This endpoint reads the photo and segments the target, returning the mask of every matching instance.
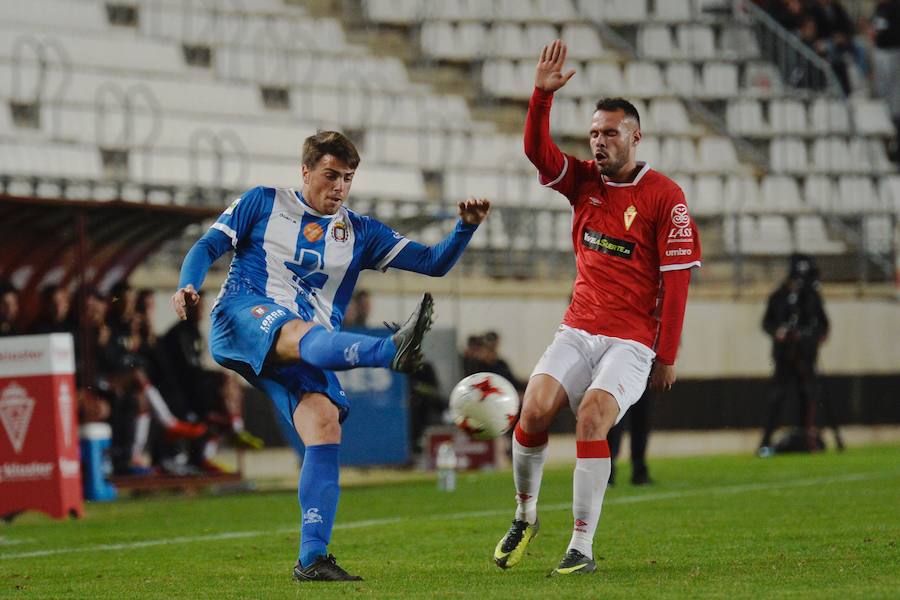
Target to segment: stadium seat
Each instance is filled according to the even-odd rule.
[[[528,48],[528,52],[522,56],[529,60],[533,69],[533,62],[542,47],[550,43],[560,36],[555,26],[545,23],[534,23],[528,25],[525,32],[525,38]],[[573,52],[573,48],[570,45],[567,57],[570,59],[577,59]]]
[[[730,132],[740,135],[749,137],[766,136],[770,134],[770,129],[763,116],[762,106],[759,100],[751,98],[728,101],[726,109],[726,124]]]
[[[744,26],[737,25],[735,26],[723,26],[720,39],[720,51],[723,58],[738,59],[754,59],[759,57],[760,51],[758,39],[752,30]]]
[[[885,102],[880,99],[875,100],[861,99],[853,99],[851,104],[858,133],[865,135],[893,136],[896,132],[891,122]]]
[[[540,20],[556,23],[561,23],[577,19],[578,18],[572,0],[533,0],[535,3],[533,10],[534,17]]]
[[[677,172],[694,173],[699,171],[703,168],[698,161],[696,148],[694,142],[690,139],[674,137],[668,137],[663,140],[661,148],[661,157],[659,171],[671,173]]]
[[[527,22],[536,18],[537,16],[533,0],[496,0],[494,3],[494,18],[498,20],[521,22]]]
[[[900,213],[900,175],[891,175],[881,178],[879,185],[880,202],[882,206],[889,207],[896,213]]]
[[[569,50],[568,56],[574,59],[592,60],[600,57],[604,55],[604,48],[595,26],[582,24],[568,24],[563,27],[561,38],[567,43]]]
[[[840,241],[830,239],[822,217],[817,215],[801,215],[796,217],[793,228],[796,251],[811,254],[839,254],[846,251],[846,245]]]
[[[674,43],[672,33],[669,27],[665,25],[647,25],[640,28],[638,39],[638,49],[642,57],[665,60],[679,57],[681,53]]]
[[[751,96],[765,98],[780,95],[783,91],[784,86],[776,66],[772,64],[763,62],[752,62],[744,66],[743,91]]]
[[[840,202],[836,207],[835,212],[845,214],[857,214],[861,212],[879,212],[880,206],[880,200],[874,184],[869,177],[857,176],[843,176],[838,179],[838,191]]]
[[[793,238],[787,218],[779,215],[762,215],[757,218],[756,228],[757,238],[745,238],[745,246],[750,254],[769,255],[787,255],[793,251]]]
[[[586,72],[588,83],[596,92],[597,96],[613,96],[621,94],[625,84],[618,64],[610,62],[602,62],[595,61],[588,63],[586,68]]]
[[[665,1],[656,1],[653,16],[655,20],[667,22],[687,22],[692,20],[691,0],[665,0]]]
[[[646,135],[642,137],[638,146],[637,153],[637,160],[646,162],[653,168],[660,168],[660,160],[661,154],[659,138],[654,136]]]
[[[848,134],[850,129],[849,116],[847,105],[843,102],[839,100],[820,97],[812,101],[809,109],[810,125],[812,131],[818,134]]]
[[[864,245],[867,252],[876,253],[890,254],[893,246],[894,234],[894,229],[890,216],[880,215],[870,215],[863,218],[863,235]]]
[[[490,55],[500,58],[508,58],[513,59],[526,57],[535,53],[535,49],[529,45],[524,28],[517,23],[499,23],[494,25],[490,32],[489,43]]]
[[[711,216],[723,214],[724,200],[724,186],[721,176],[700,175],[695,179],[694,195],[687,200],[692,213],[701,216]]]
[[[685,108],[682,102],[676,99],[655,99],[650,102],[649,116],[652,129],[650,130],[663,134],[687,134],[692,132],[692,128]]]
[[[801,101],[786,99],[772,100],[769,104],[769,121],[773,132],[778,132],[782,134],[789,134],[793,133],[804,134],[808,132],[808,125],[805,105]]]
[[[691,210],[691,214],[697,214],[694,209],[695,187],[695,179],[692,175],[681,173],[677,173],[672,175],[671,179],[680,187]]]
[[[710,98],[730,98],[738,95],[738,73],[736,65],[728,63],[707,62],[703,65],[701,78],[702,80],[701,91],[703,96]]]
[[[561,212],[556,214],[556,233],[554,237],[555,246],[558,251],[567,252],[572,252],[573,247],[572,232],[572,217],[570,212]]]
[[[503,97],[519,97],[522,93],[522,86],[523,82],[519,80],[519,71],[515,63],[507,60],[500,60],[492,59],[485,62],[482,71],[482,85],[484,89],[494,96]]]
[[[678,46],[682,54],[695,60],[709,60],[717,58],[717,52],[715,46],[715,40],[713,31],[709,26],[703,25],[693,24],[691,25],[682,25],[677,28],[677,34]]]
[[[651,98],[657,96],[663,95],[665,90],[659,66],[653,63],[645,62],[630,62],[625,65],[624,74],[625,89],[628,94],[644,98]]]
[[[834,179],[831,177],[819,175],[813,175],[806,178],[804,184],[803,195],[805,203],[812,211],[827,214],[838,212],[838,208],[840,201]]]
[[[688,62],[669,62],[665,68],[665,76],[667,89],[671,92],[681,96],[690,98],[696,95],[699,88],[696,71],[694,65]]]
[[[643,23],[647,17],[647,0],[577,0],[578,13],[586,16],[595,21],[603,21],[613,24],[624,24]]]
[[[811,169],[816,172],[823,173],[835,173],[846,172],[850,170],[848,165],[850,158],[848,155],[849,150],[846,142],[843,138],[833,137],[818,137],[813,140],[812,145],[812,162]]]
[[[807,147],[804,141],[798,138],[777,138],[770,141],[770,167],[774,173],[805,174],[808,169]]]
[[[789,214],[808,211],[806,205],[802,202],[799,187],[794,177],[778,175],[771,175],[763,178],[761,186],[761,201],[755,208],[757,212],[783,214]]]
[[[760,202],[760,191],[758,182],[756,178],[742,175],[733,175],[726,178],[724,194],[723,211],[727,214],[732,214],[743,211],[754,212],[758,212],[758,206]]]
[[[40,30],[65,28],[63,29],[103,32],[109,28],[103,5],[99,2],[75,3],[65,0],[31,0],[27,2],[0,2],[0,22],[8,25],[21,26]]]
[[[698,154],[699,152],[699,169],[706,172],[719,172],[723,173],[736,171],[739,167],[739,163],[734,145],[730,138],[722,136],[705,136],[699,139]]]
[[[855,172],[876,174],[894,172],[896,168],[888,158],[885,144],[881,139],[873,138],[851,138],[848,147],[851,170]]]

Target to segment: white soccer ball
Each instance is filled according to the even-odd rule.
[[[482,372],[471,375],[461,380],[454,388],[450,396],[450,411],[456,425],[476,439],[483,440],[496,438],[508,432],[515,424],[519,409],[519,394],[511,383],[501,376],[493,373]]]

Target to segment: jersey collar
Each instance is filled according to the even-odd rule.
[[[600,175],[602,179],[605,184],[612,187],[623,187],[636,186],[641,179],[650,169],[650,165],[644,161],[643,166],[631,182],[627,182],[621,183],[608,181],[605,176]],[[640,162],[637,164],[641,164]]]

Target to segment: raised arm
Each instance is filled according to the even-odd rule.
[[[524,146],[526,155],[538,170],[544,182],[551,182],[558,178],[563,171],[566,161],[565,157],[553,141],[550,134],[550,115],[553,93],[565,85],[575,73],[573,69],[564,74],[562,72],[567,52],[567,46],[558,39],[543,48],[536,67],[535,80],[535,87],[530,103],[525,127]]]
[[[449,272],[462,254],[478,226],[488,215],[491,203],[485,199],[470,199],[459,203],[459,219],[453,231],[441,242],[431,247],[415,242],[410,241],[387,266],[437,277],[442,276]]]

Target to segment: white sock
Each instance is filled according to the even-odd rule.
[[[589,558],[593,558],[592,547],[593,538],[598,525],[603,501],[611,470],[611,461],[606,440],[585,442],[576,442],[578,449],[573,481],[573,532],[567,550],[576,549]]]
[[[150,413],[139,413],[135,418],[135,428],[132,449],[132,457],[135,459],[139,458],[145,450],[149,437],[149,431],[151,422]]]
[[[516,520],[524,520],[532,524],[536,522],[537,516],[537,505],[544,465],[547,458],[547,451],[546,434],[542,435],[544,444],[535,446],[526,446],[519,442],[520,431],[517,427],[513,440],[512,454],[517,507],[515,515]],[[523,432],[524,436],[529,436]]]
[[[210,460],[217,454],[219,446],[219,440],[218,436],[210,436],[204,445],[203,452],[203,456],[205,460]]]
[[[166,429],[170,428],[176,423],[177,419],[171,412],[169,408],[158,389],[155,386],[147,384],[143,389],[143,395],[149,404],[154,415]]]

